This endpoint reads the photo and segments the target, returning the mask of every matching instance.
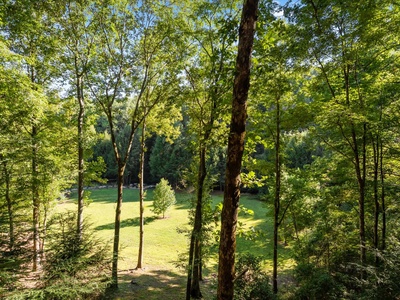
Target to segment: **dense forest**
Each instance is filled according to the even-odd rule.
[[[0,293],[12,299],[96,299],[118,289],[121,216],[125,189],[139,189],[140,253],[137,268],[142,268],[145,193],[154,188],[154,210],[163,216],[167,208],[174,204],[174,193],[190,193],[185,264],[186,299],[202,297],[203,264],[210,256],[210,240],[216,239],[219,247],[218,289],[213,296],[219,299],[400,299],[400,251],[400,172],[400,0],[299,0],[295,1],[251,0],[142,1],[124,0],[0,0]],[[264,219],[271,224],[271,268],[266,270],[257,256],[235,256],[238,211],[247,211],[239,203],[240,193],[253,195],[267,207]],[[85,210],[92,204],[91,189],[115,188],[113,239],[110,245],[97,240],[85,218]],[[289,283],[281,290],[280,248],[290,246],[293,266],[285,277]],[[28,290],[15,283],[37,275],[39,284]],[[64,201],[74,201],[76,210],[57,214],[57,206]],[[224,204],[213,204],[211,195],[224,191]],[[246,232],[250,240],[265,238],[265,231]]]

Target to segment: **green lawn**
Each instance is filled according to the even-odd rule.
[[[139,230],[138,224],[139,214],[138,189],[124,189],[124,199],[122,207],[119,269],[121,273],[120,278],[124,284],[120,285],[121,293],[113,299],[129,299],[129,294],[134,293],[136,299],[157,299],[160,295],[157,289],[177,289],[171,294],[184,292],[185,282],[185,277],[182,269],[176,267],[176,262],[188,251],[188,239],[186,235],[178,232],[177,228],[189,228],[188,221],[188,213],[190,194],[184,193],[176,193],[177,203],[171,209],[167,211],[165,219],[157,218],[150,210],[152,203],[152,190],[147,190],[147,196],[145,201],[144,258],[145,271],[136,271],[131,274],[127,271],[135,268],[137,262]],[[240,215],[239,219],[244,229],[252,227],[263,232],[263,236],[252,240],[242,237],[238,237],[237,244],[237,253],[249,252],[264,257],[266,271],[270,271],[272,264],[272,222],[266,216],[267,209],[263,203],[257,200],[254,196],[242,195],[240,204],[254,211],[254,215]],[[113,237],[115,210],[116,188],[111,188],[91,190],[91,199],[94,201],[84,208],[84,216],[92,223],[97,235],[110,244],[110,256]],[[76,194],[72,193],[71,199],[56,206],[58,211],[77,209],[75,202]],[[290,249],[282,247],[279,251],[282,258],[281,265],[283,269],[291,266],[291,261],[287,259]],[[206,276],[216,273],[217,248],[215,253],[208,264],[205,272]],[[128,282],[133,278],[139,278],[142,283],[140,292],[135,294]],[[152,285],[145,280],[153,280],[156,276],[162,284],[160,288]],[[222,201],[222,194],[213,194],[213,205]],[[205,299],[207,299],[207,291],[205,291]],[[209,285],[204,289],[210,289]],[[154,298],[150,295],[154,292]],[[210,295],[213,290],[209,290]]]

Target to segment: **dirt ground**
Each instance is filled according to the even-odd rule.
[[[118,291],[107,295],[103,299],[120,300],[136,299],[141,300],[170,300],[185,299],[186,285],[186,277],[183,273],[172,270],[162,269],[151,267],[145,267],[144,269],[138,270],[128,270],[119,272],[119,287]],[[211,300],[216,293],[216,283],[215,276],[211,274],[210,278],[205,278],[201,285],[201,292],[202,290],[204,300]]]

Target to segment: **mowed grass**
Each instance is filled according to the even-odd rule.
[[[190,200],[193,195],[181,192],[176,193],[177,203],[166,212],[165,219],[155,216],[151,211],[153,190],[147,190],[144,214],[145,218],[144,237],[144,271],[135,271],[131,276],[129,272],[135,268],[137,264],[139,237],[139,194],[137,189],[124,189],[121,219],[119,264],[120,278],[123,283],[120,287],[120,293],[110,299],[131,299],[132,293],[135,295],[134,299],[159,299],[160,295],[166,295],[171,294],[171,298],[163,297],[165,300],[183,298],[185,287],[185,274],[183,269],[179,268],[176,264],[182,257],[186,257],[188,249],[188,236],[177,229],[191,229],[188,220],[188,210],[190,206]],[[267,209],[263,203],[257,200],[255,196],[241,195],[241,205],[253,211],[253,215],[240,213],[239,217],[241,229],[248,232],[261,231],[263,235],[250,239],[239,236],[237,240],[237,255],[247,252],[263,257],[266,271],[270,272],[272,268],[272,236],[273,230],[271,218],[267,216]],[[108,243],[111,255],[114,232],[114,224],[117,192],[115,188],[90,189],[92,202],[84,209],[85,219],[91,223],[97,236]],[[215,247],[213,256],[209,260],[205,272],[206,277],[213,278],[217,271],[217,249]],[[56,209],[59,213],[65,210],[76,210],[76,194],[72,193],[70,200],[59,203]],[[283,269],[291,266],[291,261],[287,257],[291,250],[287,247],[281,247],[279,251],[281,259],[280,264]],[[206,299],[211,299],[213,291],[209,284],[203,292]],[[223,195],[218,193],[212,196],[214,206],[223,200]],[[137,278],[142,283],[136,287],[129,284],[132,278]],[[156,285],[148,283],[155,278],[159,281]]]

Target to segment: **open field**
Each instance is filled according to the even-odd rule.
[[[188,237],[176,229],[189,229],[188,220],[188,211],[191,195],[186,193],[176,193],[177,203],[171,209],[167,211],[165,219],[158,218],[151,212],[152,198],[152,190],[147,190],[147,196],[145,201],[144,256],[144,270],[133,270],[136,266],[138,251],[139,227],[139,197],[137,189],[125,189],[121,218],[120,257],[119,264],[120,288],[118,293],[114,295],[109,295],[108,299],[160,299],[161,294],[165,300],[172,299],[182,299],[184,296],[186,280],[184,270],[176,265],[180,258],[185,258],[188,250]],[[263,235],[251,241],[239,236],[237,243],[237,253],[251,252],[264,258],[266,271],[271,270],[272,262],[272,222],[266,218],[267,207],[253,196],[243,195],[241,199],[241,204],[253,211],[254,215],[240,215],[240,221],[243,229],[252,228],[263,231]],[[112,244],[114,225],[116,189],[112,188],[90,190],[93,202],[85,208],[84,213],[98,236],[110,244],[110,256]],[[206,279],[202,290],[206,299],[212,299],[216,272],[217,248],[215,248],[204,272]],[[56,206],[58,211],[77,209],[74,200],[77,195],[71,194],[71,199]],[[281,264],[281,270],[291,266],[291,261],[285,259],[291,249],[283,248],[279,250],[282,259]],[[222,194],[213,194],[213,205],[222,201]],[[133,279],[134,284],[130,284]]]

